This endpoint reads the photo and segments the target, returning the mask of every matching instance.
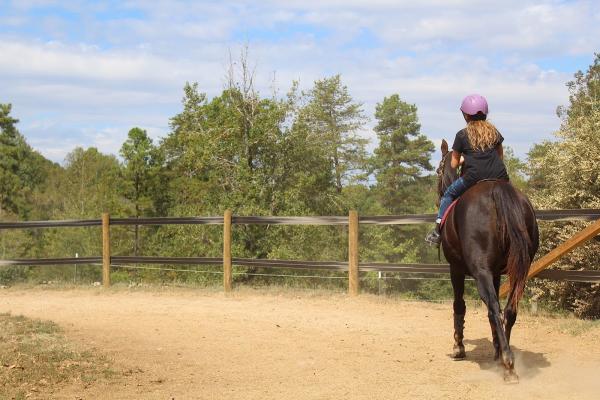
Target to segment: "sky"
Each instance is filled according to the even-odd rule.
[[[396,92],[405,101],[417,105],[422,131],[438,146],[443,137],[450,141],[464,123],[458,108],[463,97],[471,93],[483,94],[490,102],[490,119],[505,137],[505,143],[523,158],[532,145],[551,138],[560,125],[555,108],[569,103],[566,84],[577,70],[586,70],[600,49],[600,1],[564,1],[382,0],[142,1],[0,0],[0,103],[13,103],[13,117],[20,119],[18,128],[30,144],[46,157],[60,163],[77,146],[98,148],[101,152],[117,154],[131,127],[139,126],[158,142],[169,133],[169,119],[180,111],[184,82],[198,82],[200,90],[210,97],[221,94],[231,53],[235,59],[247,44],[248,58],[255,70],[257,88],[262,95],[285,94],[295,79],[307,90],[315,80],[337,74],[370,119],[361,135],[370,139],[370,150],[377,146],[373,117],[375,105]]]

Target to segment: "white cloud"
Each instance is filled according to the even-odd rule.
[[[69,46],[54,41],[43,44],[38,43],[10,42],[0,42],[0,73],[23,76],[43,77],[50,80],[56,79],[105,81],[115,84],[142,82],[152,82],[161,86],[182,82],[187,77],[191,76],[200,69],[215,72],[220,69],[220,65],[202,60],[197,60],[193,63],[179,63],[140,51],[136,52],[131,50],[101,51],[96,46],[79,44],[75,46]]]
[[[592,59],[600,32],[600,7],[594,2],[519,1],[495,2],[429,0],[424,2],[385,0],[323,0],[318,2],[270,0],[265,2],[235,1],[214,3],[175,1],[127,1],[111,8],[107,4],[72,1],[65,5],[72,12],[81,14],[85,23],[53,17],[41,23],[26,12],[40,2],[19,2],[0,21],[12,21],[0,39],[0,85],[3,89],[0,101],[15,103],[14,115],[22,121],[20,129],[40,151],[58,161],[64,150],[40,139],[58,137],[65,146],[78,144],[116,153],[131,126],[141,126],[157,139],[168,131],[168,119],[179,110],[184,81],[198,81],[201,90],[215,96],[222,89],[229,48],[236,54],[242,40],[249,40],[251,61],[257,64],[257,82],[262,93],[269,96],[273,71],[283,94],[293,80],[300,79],[302,87],[309,87],[313,80],[339,72],[354,98],[365,103],[365,111],[371,116],[376,103],[393,93],[418,106],[424,133],[436,140],[452,135],[464,123],[456,110],[462,96],[475,90],[489,97],[493,117],[508,140],[518,144],[518,154],[524,154],[530,144],[548,137],[559,126],[553,110],[568,99],[564,84],[575,71],[564,73],[562,66],[542,65],[540,59],[563,60],[583,55]],[[23,22],[38,26],[34,33],[28,31]],[[105,18],[95,18],[96,11],[103,11]],[[109,17],[114,10],[124,13]]]

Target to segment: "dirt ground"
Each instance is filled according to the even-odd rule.
[[[216,291],[177,289],[160,291],[115,289],[27,290],[0,290],[0,311],[53,320],[62,326],[68,339],[106,355],[121,373],[115,381],[94,384],[88,387],[71,385],[48,397],[62,399],[400,399],[599,399],[600,387],[600,327],[570,319],[521,315],[513,332],[512,342],[520,384],[504,384],[501,369],[492,359],[491,337],[486,311],[478,306],[467,309],[466,334],[467,360],[454,362],[448,357],[452,347],[452,305],[409,302],[364,295],[354,298],[338,294],[243,289],[228,297]]]

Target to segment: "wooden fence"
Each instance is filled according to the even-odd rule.
[[[372,225],[399,225],[429,223],[434,222],[435,214],[426,214],[395,216],[360,216],[353,209],[347,217],[339,216],[316,216],[312,217],[274,216],[233,216],[231,211],[227,209],[223,217],[177,217],[155,218],[111,218],[107,213],[103,214],[101,219],[81,220],[6,222],[0,222],[0,230],[33,228],[102,226],[102,256],[75,258],[23,259],[0,260],[0,266],[15,265],[69,265],[102,263],[102,278],[104,287],[109,287],[111,265],[124,264],[170,264],[223,265],[223,285],[226,292],[232,291],[232,266],[256,266],[266,268],[279,268],[348,271],[349,293],[356,296],[359,292],[359,273],[365,271],[399,272],[410,273],[449,273],[448,264],[400,264],[365,262],[359,262],[359,226],[367,224]],[[348,252],[349,256],[347,261],[312,261],[249,259],[234,258],[231,251],[232,227],[236,224],[288,225],[348,225]],[[121,225],[169,225],[167,224],[223,225],[223,256],[219,258],[199,257],[154,257],[132,256],[110,256],[110,227]],[[579,271],[543,270],[566,253],[583,244],[600,232],[600,209],[584,209],[582,210],[537,210],[536,215],[538,220],[553,221],[565,221],[578,220],[595,222],[532,265],[530,275],[541,278],[585,282],[600,282],[600,271]],[[507,287],[503,287],[501,292],[505,293]]]

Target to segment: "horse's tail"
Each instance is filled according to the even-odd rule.
[[[512,305],[516,309],[519,301],[523,294],[526,281],[531,262],[530,249],[532,246],[532,239],[525,223],[528,210],[526,210],[522,201],[518,198],[517,193],[513,186],[507,183],[500,183],[495,185],[492,194],[495,204],[498,221],[499,237],[503,249],[508,251],[507,266],[507,272],[509,280]]]

